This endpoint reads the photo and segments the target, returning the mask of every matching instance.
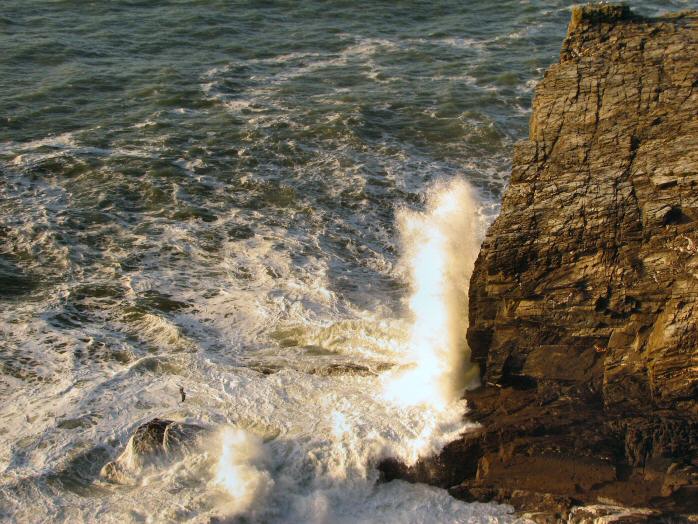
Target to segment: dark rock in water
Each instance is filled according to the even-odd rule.
[[[480,365],[484,387],[467,395],[472,417],[483,426],[446,447],[440,456],[408,468],[392,461],[382,464],[384,477],[427,482],[448,488],[455,496],[468,500],[498,500],[535,512],[536,521],[567,519],[573,506],[602,503],[606,507],[650,508],[606,521],[629,522],[650,521],[657,516],[697,514],[698,508],[698,11],[644,20],[625,7],[602,5],[575,8],[558,64],[552,66],[536,89],[529,139],[516,146],[511,179],[499,215],[486,236],[471,279],[468,340],[474,360]],[[578,509],[572,522],[592,522]]]
[[[117,459],[106,464],[101,471],[101,476],[110,481],[120,483],[129,483],[141,468],[148,465],[162,463],[180,456],[184,452],[194,450],[200,442],[200,438],[207,429],[201,426],[156,418],[139,426],[131,437],[125,449]]]

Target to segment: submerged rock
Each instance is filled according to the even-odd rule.
[[[130,483],[142,468],[149,465],[161,464],[181,456],[184,452],[194,450],[200,443],[200,438],[206,430],[203,426],[192,424],[182,423],[170,420],[156,418],[139,426],[129,440],[125,449],[117,459],[106,464],[102,469],[100,473],[103,478],[116,483]]]
[[[489,229],[471,279],[468,340],[474,360],[481,366],[483,389],[467,394],[471,417],[483,427],[446,447],[441,455],[408,468],[394,461],[382,464],[384,476],[439,484],[465,500],[499,500],[534,512],[536,521],[566,520],[572,507],[600,502],[611,507],[637,507],[649,510],[619,511],[618,522],[633,522],[658,516],[698,513],[698,109],[698,11],[654,19],[635,17],[627,7],[599,5],[575,8],[559,62],[550,68],[536,90],[529,139],[516,146],[510,183],[503,200],[501,214]],[[572,522],[590,522],[592,511],[575,511]]]

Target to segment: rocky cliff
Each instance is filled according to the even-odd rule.
[[[548,70],[536,90],[529,139],[516,145],[510,184],[503,199],[501,214],[488,231],[471,280],[468,340],[474,360],[480,365],[484,387],[467,395],[471,418],[481,422],[482,428],[449,445],[440,456],[408,469],[392,461],[381,466],[386,478],[399,477],[442,485],[466,500],[501,500],[538,513],[537,520],[567,519],[572,506],[591,503],[649,508],[643,515],[679,515],[698,512],[698,110],[698,11],[656,19],[635,17],[627,7],[603,5],[575,8],[559,61]]]

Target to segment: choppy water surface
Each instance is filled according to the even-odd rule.
[[[456,385],[440,363],[467,368],[462,339],[464,286],[482,231],[494,214],[507,178],[512,144],[526,134],[533,85],[556,58],[569,16],[569,2],[401,2],[45,1],[5,0],[0,13],[0,433],[0,518],[11,521],[208,522],[213,518],[253,522],[509,522],[516,519],[505,506],[460,503],[439,489],[396,482],[377,485],[376,461],[391,454],[409,460],[437,448],[464,429]],[[202,451],[163,467],[145,470],[128,486],[101,481],[98,469],[121,451],[136,425],[157,416],[200,422],[221,429]],[[637,2],[637,10],[648,15],[691,7],[691,1]],[[179,404],[179,385],[188,392],[187,402]]]

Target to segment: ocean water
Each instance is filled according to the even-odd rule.
[[[478,373],[469,364],[465,344],[467,280],[484,230],[495,215],[507,180],[513,143],[526,136],[534,85],[558,54],[573,3],[564,1],[319,2],[190,0],[3,0],[0,11],[0,403],[0,521],[17,522],[504,523],[518,520],[508,506],[459,502],[440,489],[401,482],[379,483],[376,463],[391,455],[410,462],[437,449],[469,427],[459,395]],[[156,416],[202,424],[213,429],[199,450],[133,472],[129,482],[113,483],[99,476],[102,466],[123,451],[134,428]],[[694,1],[631,1],[642,15],[697,7]]]

